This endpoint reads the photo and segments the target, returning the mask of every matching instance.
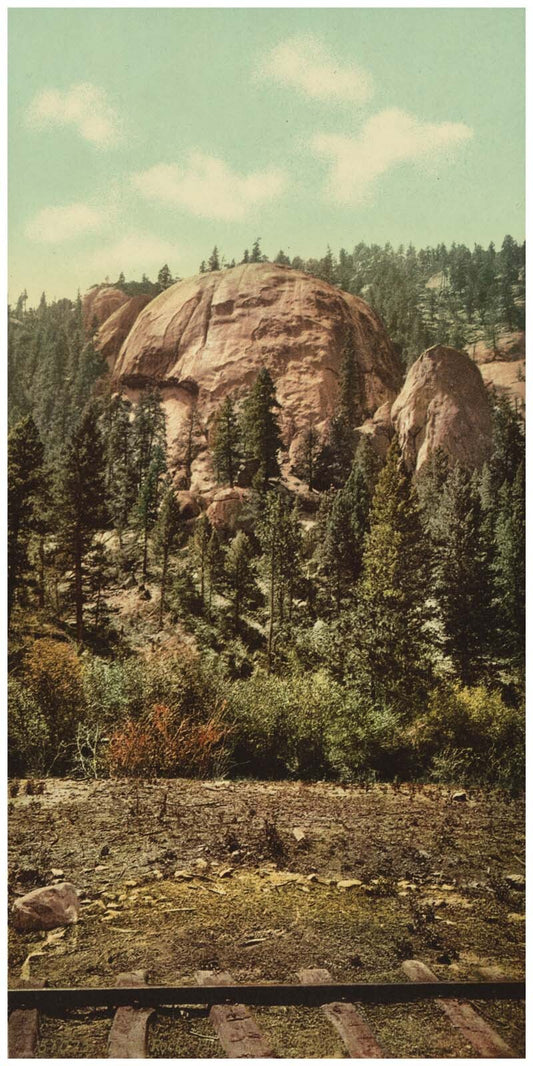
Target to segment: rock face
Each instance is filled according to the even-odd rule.
[[[525,334],[522,330],[500,334],[497,339],[497,348],[492,347],[481,341],[469,345],[466,350],[473,360],[478,364],[485,384],[498,395],[506,398],[523,415],[525,408],[525,369],[526,363]]]
[[[206,512],[212,526],[218,530],[234,532],[236,528],[236,522],[249,495],[246,490],[236,487],[232,488],[228,487],[219,489],[215,494]]]
[[[18,930],[22,932],[38,930],[47,930],[77,922],[79,911],[79,903],[77,894],[73,885],[67,882],[55,885],[39,888],[15,900],[12,910],[13,925]]]
[[[86,329],[91,329],[95,318],[99,326],[115,311],[131,299],[121,290],[111,286],[104,285],[94,287],[87,292],[83,298],[82,307],[83,320]]]
[[[479,467],[489,455],[491,442],[491,415],[488,395],[478,368],[465,353],[438,344],[424,352],[409,370],[404,385],[391,410],[391,420],[408,467],[418,471],[435,448],[442,447],[452,459],[470,467]]]
[[[121,303],[102,323],[95,337],[95,345],[101,352],[107,360],[109,368],[112,372],[117,357],[123,344],[132,328],[139,314],[153,298],[145,293],[129,298],[126,303]]]
[[[159,295],[140,313],[123,344],[113,374],[120,389],[135,400],[140,388],[149,385],[161,388],[167,415],[169,446],[177,439],[193,403],[205,429],[222,399],[231,391],[241,395],[251,386],[263,364],[269,369],[276,385],[285,442],[292,452],[300,435],[312,423],[321,431],[336,409],[343,347],[350,342],[357,362],[358,400],[364,417],[370,417],[377,408],[396,397],[402,380],[400,363],[378,317],[363,301],[304,273],[269,263],[250,264],[202,275],[177,283]],[[204,466],[199,487],[206,487],[209,477]]]

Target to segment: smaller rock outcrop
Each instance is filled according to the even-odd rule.
[[[392,425],[397,434],[404,459],[409,469],[418,471],[436,448],[442,447],[452,459],[472,468],[481,466],[490,454],[492,431],[489,397],[478,368],[466,353],[437,344],[423,353],[410,369],[402,389],[391,408]]]
[[[15,900],[12,910],[12,919],[14,927],[21,932],[28,932],[38,930],[48,930],[77,922],[79,913],[79,900],[74,886],[68,882],[63,882],[55,885],[38,888]]]
[[[387,402],[377,410],[372,418],[366,420],[357,430],[358,437],[366,437],[379,457],[383,459],[385,458],[394,434],[394,429],[391,419],[391,403]]]
[[[96,320],[99,327],[114,312],[121,306],[128,302],[130,298],[121,289],[107,285],[95,286],[86,293],[82,301],[82,313],[85,330],[90,330]]]

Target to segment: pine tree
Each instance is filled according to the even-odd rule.
[[[205,434],[197,408],[195,400],[189,407],[183,425],[174,445],[175,459],[178,466],[182,468],[186,488],[190,487],[192,476],[192,464],[199,454],[205,442]]]
[[[471,684],[478,678],[485,658],[490,627],[489,611],[491,594],[490,579],[483,553],[483,516],[477,478],[456,463],[444,487],[441,508],[442,531],[437,539],[438,552],[435,576],[435,588],[445,632],[444,647],[464,683]]]
[[[243,611],[256,590],[256,583],[253,565],[253,556],[252,547],[248,537],[243,531],[239,531],[231,542],[226,553],[224,565],[224,572],[226,584],[232,603],[233,620],[236,633],[238,632]]]
[[[518,667],[523,668],[524,660],[525,606],[525,466],[523,462],[519,467],[512,485],[505,483],[500,490],[498,501],[498,513],[495,530],[495,556],[493,566],[496,610],[501,651]]]
[[[166,264],[159,270],[157,281],[157,287],[159,292],[164,291],[175,283],[176,279],[174,279],[167,264]]]
[[[344,415],[341,413],[336,415],[331,419],[325,440],[319,453],[316,464],[315,481],[316,487],[322,490],[332,487],[341,488],[348,477],[353,463],[355,448],[355,437],[353,431]]]
[[[87,408],[68,442],[59,468],[57,485],[58,515],[63,545],[74,569],[74,595],[76,611],[76,636],[79,644],[83,644],[84,630],[84,564],[96,531],[101,528],[106,518],[105,495],[105,449],[98,426],[98,410],[92,403]]]
[[[350,474],[344,486],[336,492],[326,521],[320,555],[322,568],[331,580],[337,615],[341,610],[343,600],[353,597],[355,585],[361,573],[364,539],[369,527],[369,515],[378,469],[377,456],[364,436],[358,446]]]
[[[173,489],[168,480],[166,486],[163,490],[162,500],[153,533],[154,551],[161,561],[159,623],[160,629],[163,624],[166,591],[168,575],[168,569],[170,556],[177,544],[182,523],[180,509]]]
[[[276,615],[283,622],[285,603],[288,599],[290,617],[294,584],[299,577],[301,538],[297,509],[291,507],[290,497],[280,490],[265,493],[262,499],[262,513],[256,530],[262,550],[262,566],[268,581],[268,589],[267,666],[270,673],[273,659],[274,631]]]
[[[221,484],[229,484],[233,489],[242,454],[241,439],[241,431],[231,396],[227,396],[216,414],[211,435],[211,448],[217,481]]]
[[[136,497],[136,478],[138,474],[135,467],[134,431],[130,416],[131,404],[118,395],[114,395],[109,402],[102,418],[102,426],[106,449],[106,490],[109,512],[118,536],[120,549],[122,549],[123,535],[128,523],[128,519]]]
[[[352,334],[347,325],[344,331],[341,357],[339,387],[339,413],[351,432],[362,419],[362,407],[361,402],[362,384]]]
[[[220,263],[218,250],[217,246],[215,246],[208,261],[208,271],[212,272],[220,270]]]
[[[166,441],[166,421],[160,394],[157,390],[144,390],[134,410],[134,416],[132,426],[132,455],[135,466],[135,476],[136,492],[140,490],[142,483],[148,472],[156,449],[165,453]]]
[[[256,480],[257,485],[263,488],[267,486],[269,479],[279,477],[280,473],[278,454],[282,446],[281,436],[276,411],[280,408],[272,379],[267,369],[263,366],[243,406],[241,423],[245,456],[255,464],[257,469]]]
[[[148,470],[141,483],[136,502],[133,509],[133,521],[141,535],[142,549],[142,575],[145,580],[148,570],[148,548],[149,536],[156,522],[162,495],[163,478],[167,471],[165,454],[160,446],[156,445],[152,451],[152,458]]]
[[[311,422],[308,427],[304,432],[299,443],[295,456],[293,467],[294,474],[305,482],[310,491],[314,488],[315,474],[317,462],[320,454],[321,443],[319,434]]]
[[[207,547],[205,564],[205,568],[208,584],[208,617],[211,617],[213,594],[222,581],[224,573],[224,561],[225,557],[217,530],[213,528]]]
[[[211,534],[211,526],[207,516],[204,512],[197,520],[194,532],[190,546],[190,553],[198,575],[200,584],[200,594],[202,602],[205,606],[205,584],[208,548]]]
[[[407,717],[423,705],[431,678],[429,652],[430,646],[426,630],[428,583],[424,540],[421,527],[418,504],[402,459],[398,442],[395,438],[389,450],[386,462],[378,478],[370,515],[370,526],[365,538],[361,576],[357,590],[358,603],[353,619],[353,639],[355,651],[351,666],[355,682],[366,692],[370,699]]]
[[[44,449],[34,419],[29,415],[12,428],[8,438],[8,621],[10,617],[17,588],[26,565],[29,539],[39,517],[39,496],[42,486]]]

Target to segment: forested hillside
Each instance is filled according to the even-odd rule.
[[[96,323],[84,323],[81,298],[28,308],[24,293],[9,314],[9,466],[10,756],[12,773],[239,774],[359,779],[409,777],[521,784],[523,759],[524,583],[524,437],[522,416],[502,398],[492,394],[492,450],[484,465],[464,467],[439,448],[414,476],[395,438],[384,458],[359,431],[354,370],[348,353],[341,367],[338,407],[324,434],[311,427],[288,467],[275,380],[264,367],[244,393],[223,399],[210,426],[207,442],[214,481],[230,492],[231,508],[216,519],[190,493],[175,490],[175,457],[169,454],[160,393],[144,388],[136,404],[114,391],[95,341]],[[380,315],[406,369],[432,343],[459,348],[481,337],[495,350],[500,336],[524,326],[524,248],[508,237],[500,250],[452,246],[420,251],[362,246],[305,262],[278,254],[275,262],[311,273],[367,301]],[[175,280],[166,266],[155,282],[114,282],[129,295],[162,291]],[[192,415],[181,458],[185,469],[194,461],[197,428]],[[225,268],[216,248],[201,271]],[[242,261],[263,261],[258,240]]]

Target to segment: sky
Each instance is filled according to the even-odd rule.
[[[8,113],[9,117],[9,298],[13,302],[25,287],[32,306],[45,290],[49,299],[71,296],[123,271],[128,279],[153,278],[165,262],[176,277],[194,275],[215,244],[229,261],[260,237],[264,254],[310,257],[355,246],[359,241],[423,246],[456,242],[500,245],[506,233],[524,239],[524,10],[516,8],[71,8],[34,8],[9,11]]]

